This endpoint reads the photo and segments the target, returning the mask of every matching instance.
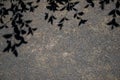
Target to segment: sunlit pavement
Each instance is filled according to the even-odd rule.
[[[27,36],[26,38],[29,44],[21,46],[18,50],[19,52],[18,57],[16,57],[11,53],[3,53],[2,51],[6,44],[3,38],[0,35],[0,80],[120,80],[120,28],[116,28],[112,31],[109,26],[105,25],[110,19],[111,18],[107,15],[110,10],[112,6],[112,4],[106,7],[104,11],[101,11],[98,7],[94,8],[85,9],[81,7],[77,6],[80,10],[84,10],[86,12],[85,16],[82,16],[86,19],[89,19],[87,23],[83,25],[78,27],[77,23],[74,19],[70,21],[66,22],[62,30],[59,30],[59,29],[56,24],[52,25],[48,23],[44,20],[44,12],[46,11],[45,7],[45,3],[44,3],[39,6],[39,8],[34,12],[35,13],[25,17],[28,18],[33,19],[31,26],[35,27],[39,28],[38,29],[34,34],[33,36]],[[56,13],[58,17],[60,17],[65,14],[64,12],[62,13]],[[0,31],[0,34],[3,34],[7,31]],[[81,0],[81,4],[83,1],[82,7],[85,3],[84,0]],[[67,16],[71,18],[72,12]]]

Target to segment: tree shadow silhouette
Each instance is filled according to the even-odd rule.
[[[33,1],[29,1],[19,0],[14,3],[12,0],[10,2],[10,6],[11,5],[8,9],[5,5],[4,7],[4,3],[0,3],[0,30],[10,28],[12,28],[12,31],[14,32],[5,34],[4,33],[3,37],[6,41],[7,45],[3,51],[4,52],[12,52],[17,58],[18,54],[17,48],[21,46],[23,44],[27,44],[27,42],[24,35],[33,35],[37,28],[33,28],[30,26],[30,22],[31,24],[32,20],[26,20],[22,18],[26,15],[23,14],[29,12],[34,12],[37,7],[39,6],[40,0]],[[88,21],[87,19],[83,19],[82,16],[86,14],[82,11],[79,11],[75,6],[79,4],[79,1],[69,0],[47,0],[46,10],[47,8],[48,12],[45,12],[45,14],[44,19],[49,23],[53,25],[55,20],[59,19],[53,14],[57,11],[64,12],[62,11],[67,11],[68,14],[71,11],[75,12],[74,13],[74,14],[70,16],[79,21],[78,26],[79,26],[86,23]],[[102,11],[103,10],[104,10],[106,5],[110,5],[108,4],[113,3],[115,6],[115,8],[111,10],[108,14],[108,16],[111,16],[112,18],[113,19],[106,24],[112,27],[110,28],[113,29],[116,27],[119,27],[120,25],[117,21],[116,18],[120,16],[120,1],[118,0],[99,0],[99,5]],[[61,30],[63,27],[65,22],[70,20],[66,15],[65,16],[61,18],[57,25],[58,25],[59,29]],[[88,3],[83,7],[86,8],[90,7],[94,8],[96,5],[94,2],[94,0],[84,0]],[[8,22],[5,22],[4,19],[5,19],[7,15],[11,15],[8,13],[12,13]],[[51,12],[52,12],[52,14],[48,13]],[[10,25],[7,24],[10,23]]]

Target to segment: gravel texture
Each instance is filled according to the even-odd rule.
[[[81,5],[76,6],[79,10],[83,10],[86,14],[82,17],[89,20],[86,24],[79,27],[77,26],[78,22],[74,19],[69,21],[65,23],[65,25],[61,31],[59,29],[56,24],[57,20],[54,25],[52,25],[48,23],[44,20],[44,12],[47,11],[44,6],[46,5],[45,0],[43,0],[43,3],[40,3],[39,7],[34,13],[27,16],[25,17],[28,18],[33,19],[31,26],[39,28],[38,29],[34,34],[34,36],[27,36],[26,38],[29,43],[26,45],[21,46],[18,51],[19,51],[19,55],[17,58],[11,53],[3,53],[2,50],[6,45],[4,39],[0,36],[0,80],[120,80],[120,28],[116,28],[112,31],[109,26],[105,24],[110,20],[111,20],[109,16],[107,15],[109,11],[113,8],[112,4],[107,6],[104,11],[101,11],[98,7],[85,9],[83,8],[85,4],[86,4],[84,0],[79,0],[81,1]],[[64,12],[62,13],[56,13],[57,16],[60,17],[65,14]],[[4,34],[5,33],[4,29],[3,31],[0,31],[0,34]],[[67,15],[67,16],[71,18],[72,12],[71,13]]]

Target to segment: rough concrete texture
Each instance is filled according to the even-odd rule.
[[[114,30],[110,30],[110,27],[105,24],[112,19],[107,15],[110,10],[114,7],[113,4],[106,6],[105,10],[103,11],[100,10],[99,6],[94,7],[96,8],[92,8],[84,9],[85,4],[86,4],[84,0],[78,0],[82,3],[80,5],[76,6],[81,12],[83,10],[86,14],[82,17],[89,20],[86,24],[79,27],[77,25],[78,23],[79,22],[73,19],[65,23],[65,25],[61,31],[60,31],[56,25],[57,21],[56,21],[54,25],[49,24],[45,21],[44,20],[44,12],[48,10],[45,9],[46,2],[41,0],[42,2],[34,13],[30,14],[30,16],[26,16],[26,18],[34,19],[31,25],[31,26],[39,28],[38,29],[34,34],[34,36],[27,36],[26,39],[27,39],[29,43],[19,48],[19,55],[17,58],[11,53],[6,53],[0,52],[0,75],[0,80],[120,80],[120,28],[115,28]],[[0,36],[0,51],[6,46],[4,39]],[[57,11],[56,16],[60,17],[65,15],[66,12],[58,13]],[[72,12],[67,15],[71,19]],[[4,31],[0,31],[0,34],[4,34],[6,32]],[[120,18],[118,18],[119,23],[120,22]]]

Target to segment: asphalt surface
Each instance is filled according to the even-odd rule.
[[[81,5],[76,6],[78,9],[85,12],[85,15],[82,17],[89,20],[88,21],[85,25],[78,27],[78,21],[75,20],[71,18],[72,12],[70,12],[67,16],[72,19],[71,20],[65,23],[65,24],[62,30],[58,30],[60,29],[56,26],[57,21],[52,25],[48,23],[44,20],[44,14],[47,10],[45,8],[46,2],[45,4],[44,0],[42,4],[41,2],[39,8],[33,13],[25,17],[28,18],[33,19],[31,26],[39,28],[38,29],[34,34],[34,36],[27,36],[26,38],[29,43],[20,47],[18,50],[20,55],[16,58],[12,53],[3,53],[2,50],[6,45],[5,41],[4,40],[1,35],[0,38],[0,80],[120,80],[120,28],[116,28],[112,31],[109,26],[105,24],[112,18],[107,15],[110,10],[114,7],[113,4],[107,6],[104,11],[103,11],[96,6],[95,8],[91,8],[85,9],[82,7],[86,4],[84,0],[79,0],[81,1]],[[58,12],[54,15],[57,15],[59,17],[64,16],[66,12]],[[4,31],[6,30],[0,31],[0,35],[1,34],[3,34],[7,31]],[[120,17],[118,17],[118,20],[120,24]]]

